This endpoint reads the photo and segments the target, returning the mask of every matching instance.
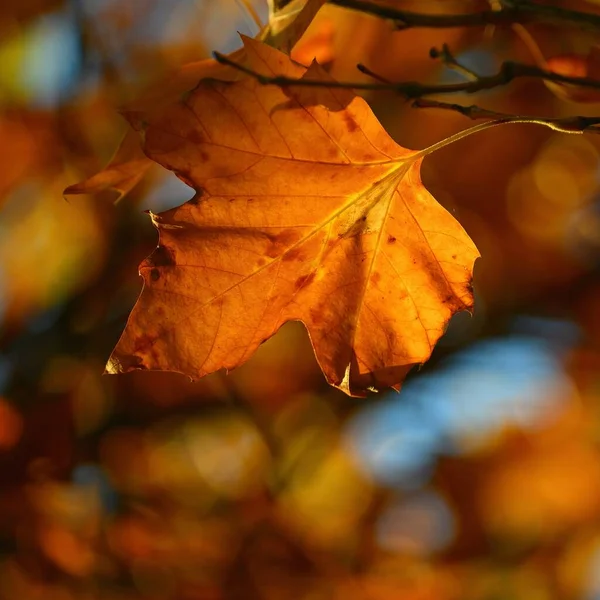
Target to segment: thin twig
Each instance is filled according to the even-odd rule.
[[[426,99],[418,99],[413,102],[412,106],[416,108],[437,108],[457,112],[473,120],[483,119],[506,120],[514,121],[516,118],[521,122],[529,122],[544,125],[556,131],[567,133],[600,133],[600,117],[574,116],[554,118],[544,118],[511,114],[489,110],[475,105],[466,106],[453,103],[449,103]]]
[[[359,71],[386,85],[393,85],[393,82],[383,76],[378,74],[367,67],[360,63],[355,66]]]
[[[496,75],[486,76],[479,76],[476,80],[450,84],[423,84],[416,82],[380,82],[376,83],[327,81],[303,78],[299,79],[282,76],[265,76],[216,52],[212,54],[218,62],[231,66],[254,78],[263,85],[276,85],[282,87],[294,86],[351,89],[378,91],[395,91],[409,98],[417,98],[429,95],[457,93],[473,93],[506,85],[516,79],[525,77],[575,85],[596,89],[600,89],[600,81],[585,77],[572,77],[545,70],[533,65],[508,61],[503,63]]]
[[[327,0],[328,3],[394,21],[399,30],[417,27],[430,28],[471,27],[490,25],[511,25],[517,23],[523,24],[535,22],[541,22],[565,26],[565,24],[596,29],[600,28],[600,15],[572,10],[550,5],[545,5],[523,0],[503,0],[501,10],[486,10],[472,13],[435,15],[418,13],[397,9],[363,0]]]
[[[451,52],[448,45],[444,43],[441,50],[435,48],[431,48],[430,53],[430,57],[436,59],[440,59],[445,66],[463,75],[467,80],[476,80],[480,79],[480,76],[467,67],[458,62]]]
[[[545,57],[535,39],[525,26],[519,23],[511,23],[511,28],[515,34],[523,43],[532,57],[536,65],[543,69],[547,68]],[[491,9],[495,11],[501,11],[503,7],[501,0],[488,0]],[[486,33],[490,33],[487,37],[492,38],[495,26],[491,25],[486,27]]]

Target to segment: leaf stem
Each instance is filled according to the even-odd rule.
[[[529,116],[507,115],[491,121],[479,124],[456,133],[417,152],[414,159],[417,159],[428,155],[447,146],[471,135],[500,125],[509,124],[534,124],[544,126],[558,132],[572,134],[582,134],[586,131],[590,131],[596,133],[600,133],[600,130],[585,123],[592,120],[593,124],[600,123],[600,118],[575,117],[571,117],[567,119],[546,119]],[[467,107],[470,108],[479,108],[477,107]]]
[[[543,125],[564,133],[582,133],[587,132],[596,133],[600,133],[600,117],[582,116],[572,116],[553,118],[546,118],[511,114],[485,109],[476,105],[466,106],[426,99],[418,99],[413,102],[413,107],[418,108],[435,108],[455,111],[473,120],[485,118],[497,120],[502,119],[518,119]]]

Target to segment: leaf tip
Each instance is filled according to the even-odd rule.
[[[116,205],[125,197],[129,190],[127,188],[123,189],[114,185],[107,184],[93,185],[95,178],[90,178],[69,186],[63,190],[63,198],[68,201],[70,196],[79,196],[86,195],[96,197],[106,198],[111,203]]]
[[[140,356],[133,354],[119,354],[115,351],[109,358],[105,367],[104,374],[112,375],[123,374],[135,370],[147,370],[147,366],[144,364],[144,360]]]
[[[104,374],[109,375],[119,374],[125,372],[123,366],[122,362],[119,358],[112,354],[109,358],[105,367]]]

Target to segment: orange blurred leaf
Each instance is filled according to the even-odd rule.
[[[596,80],[600,78],[600,46],[593,46],[588,55],[570,54],[559,55],[551,58],[546,61],[547,69],[555,73],[566,76],[575,77],[587,77]],[[550,81],[545,81],[546,86],[558,97],[564,100],[581,103],[600,103],[600,91],[593,88],[586,87]]]
[[[428,194],[419,177],[423,154],[399,147],[379,124],[365,102],[348,91],[328,88],[301,88],[285,93],[275,86],[263,86],[244,74],[236,83],[204,79],[189,96],[158,113],[138,111],[129,118],[143,136],[145,153],[192,185],[199,192],[187,204],[152,217],[160,233],[160,246],[139,268],[146,285],[106,369],[114,373],[138,368],[172,370],[196,378],[223,368],[232,369],[241,364],[287,320],[300,320],[307,326],[317,358],[329,382],[348,393],[362,395],[368,389],[398,386],[412,365],[425,362],[454,312],[472,308],[471,277],[477,250],[460,225]],[[250,38],[243,38],[249,67],[270,74],[330,79],[317,65],[307,70],[277,51]]]
[[[320,22],[315,27],[313,31],[308,31],[293,48],[290,55],[293,60],[307,66],[311,64],[314,59],[320,64],[323,65],[332,61],[335,57],[333,46],[334,35],[335,31],[333,22],[328,19]]]
[[[96,557],[91,545],[85,540],[77,536],[72,532],[58,525],[48,524],[40,528],[39,543],[44,553],[56,566],[67,573],[76,577],[86,577],[90,575],[95,567]]]
[[[115,202],[119,201],[133,189],[144,177],[150,168],[157,165],[143,153],[138,137],[132,132],[127,132],[109,163],[98,173],[80,182],[67,187],[64,191],[64,195],[95,194],[104,191],[116,192]],[[239,74],[236,70],[218,63],[213,58],[187,64],[151,85],[134,101],[122,108],[123,114],[148,109],[156,110],[175,102],[184,94],[193,89],[200,80],[211,78],[230,81],[236,80]],[[273,21],[258,34],[257,38],[266,40],[276,47],[292,48],[303,35],[325,0],[308,0],[295,7],[289,6],[273,15]],[[306,41],[300,50],[300,58],[306,57],[316,45],[324,46],[325,40]],[[245,48],[240,48],[227,56],[230,60],[240,63],[245,62]],[[315,56],[324,59],[327,48],[315,49]],[[332,32],[322,32],[326,37],[331,38]],[[306,48],[306,43],[310,44],[310,48]]]
[[[135,132],[129,131],[122,140],[114,156],[104,169],[98,173],[76,184],[67,187],[64,191],[65,195],[94,194],[107,190],[117,192],[116,202],[128,194],[143,178],[151,167],[157,165],[145,155]],[[122,109],[124,113],[144,110],[151,107],[155,110],[175,102],[183,94],[194,87],[202,78],[236,79],[237,72],[210,59],[184,65],[179,70],[149,87],[140,98]],[[243,48],[230,55],[231,60],[243,61]]]
[[[115,201],[119,200],[134,188],[144,176],[148,170],[152,166],[152,162],[144,155],[140,146],[138,137],[132,132],[128,132],[123,139],[114,156],[104,169],[98,173],[83,181],[68,187],[64,190],[64,195],[93,194],[108,190],[118,193]]]

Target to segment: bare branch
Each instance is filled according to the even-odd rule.
[[[504,120],[515,122],[516,118],[520,122],[527,122],[544,125],[556,131],[567,133],[600,133],[600,117],[573,116],[554,118],[543,118],[532,116],[525,116],[499,112],[485,109],[475,105],[466,106],[453,103],[449,103],[426,99],[416,99],[412,105],[416,108],[437,108],[457,112],[473,120],[483,119]]]
[[[393,85],[393,82],[383,76],[378,74],[370,69],[364,65],[359,63],[356,66],[359,71],[369,76],[378,81],[387,85]]]
[[[516,79],[521,78],[531,78],[592,88],[600,90],[600,81],[585,77],[572,77],[545,70],[533,65],[508,61],[503,63],[496,75],[486,76],[480,76],[475,80],[450,84],[423,84],[416,82],[381,82],[376,83],[324,81],[304,78],[298,79],[281,76],[265,76],[231,60],[226,56],[214,51],[214,56],[217,61],[235,68],[253,77],[263,85],[276,85],[282,87],[294,86],[339,88],[378,91],[395,91],[408,98],[418,98],[430,95],[458,93],[473,93],[506,85]]]
[[[501,0],[502,8],[498,10],[490,10],[461,14],[449,14],[439,15],[418,13],[397,9],[363,0],[326,0],[331,4],[355,10],[382,18],[394,21],[398,29],[405,29],[417,27],[431,28],[472,27],[491,25],[498,25],[525,24],[535,22],[541,22],[563,26],[567,24],[574,26],[596,29],[600,29],[600,15],[571,10],[555,6],[539,4],[528,0]]]
[[[436,59],[440,59],[443,64],[449,68],[463,75],[466,79],[473,80],[477,80],[481,77],[472,70],[458,62],[450,50],[448,44],[443,44],[441,51],[436,48],[431,48],[430,53],[430,57]]]

